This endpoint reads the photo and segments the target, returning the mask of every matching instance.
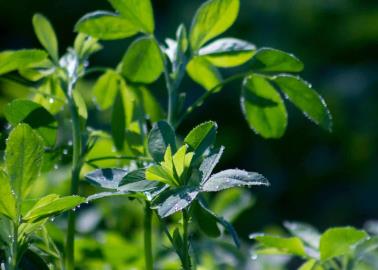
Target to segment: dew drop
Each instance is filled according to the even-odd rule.
[[[54,166],[54,170],[58,170],[59,168],[58,164],[55,164]]]
[[[72,140],[69,140],[68,143],[69,146],[72,146],[73,143]]]
[[[258,257],[258,255],[256,254],[252,254],[251,257],[252,260],[256,260]]]
[[[49,98],[49,102],[50,104],[54,103],[54,99],[53,98]]]
[[[67,155],[68,154],[68,150],[66,149],[63,150],[63,155]]]

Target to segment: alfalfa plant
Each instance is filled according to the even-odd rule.
[[[206,206],[199,193],[242,184],[265,183],[260,176],[242,171],[228,171],[210,176],[212,167],[206,163],[216,163],[222,151],[213,147],[213,141],[207,141],[207,131],[215,132],[216,126],[211,122],[201,125],[192,131],[195,136],[176,147],[175,130],[192,111],[203,104],[208,97],[221,91],[228,83],[242,81],[240,100],[242,111],[250,127],[264,138],[279,138],[284,134],[287,124],[287,115],[283,95],[304,113],[307,117],[327,130],[331,129],[332,120],[324,100],[309,84],[294,74],[303,70],[303,63],[291,54],[271,48],[257,48],[252,43],[235,38],[224,38],[214,39],[224,33],[236,20],[240,4],[238,0],[208,0],[195,13],[189,32],[184,23],[178,27],[175,39],[166,39],[163,45],[154,34],[155,22],[150,0],[108,0],[116,12],[96,11],[83,16],[74,27],[78,34],[73,47],[59,57],[57,38],[51,25],[42,15],[35,15],[33,22],[37,36],[47,52],[39,50],[8,51],[0,53],[0,75],[14,71],[18,71],[24,82],[34,81],[34,102],[41,104],[53,114],[59,114],[61,106],[68,105],[72,126],[72,160],[71,193],[77,195],[80,176],[84,163],[98,167],[100,161],[115,160],[127,172],[105,169],[117,180],[109,186],[119,192],[142,197],[145,203],[145,245],[146,269],[153,269],[151,242],[151,207],[157,210],[164,226],[163,218],[173,213],[176,208],[167,207],[171,202],[178,203],[177,211],[182,210],[183,217],[182,232],[166,232],[178,254],[185,269],[191,269],[189,234],[188,229],[191,219],[192,209],[196,208],[223,224],[228,224],[214,215]],[[91,159],[89,152],[96,146],[97,140],[107,139],[107,134],[89,129],[86,124],[87,113],[85,103],[77,89],[77,82],[86,75],[95,72],[103,72],[93,88],[93,96],[100,110],[112,109],[111,137],[118,154],[106,153]],[[89,67],[88,57],[101,48],[97,40],[111,40],[127,38],[138,36],[130,45],[116,68]],[[65,256],[65,266],[67,270],[74,269],[74,252],[75,214],[71,211],[69,216]],[[163,73],[167,90],[167,111],[166,115],[147,87],[159,79]],[[206,91],[192,104],[186,105],[185,100],[190,93],[181,87],[181,82],[186,74]],[[245,71],[223,79],[220,69],[244,65]],[[8,79],[15,79],[15,74],[7,75]],[[191,201],[196,201],[197,207],[191,207]],[[210,182],[212,190],[205,188]],[[190,145],[193,141],[200,145]]]
[[[117,12],[96,11],[83,16],[76,25],[75,29],[100,40],[111,40],[127,38],[140,34],[130,45],[118,66],[114,69],[107,69],[95,86],[95,97],[100,107],[107,110],[113,103],[112,134],[115,145],[119,150],[124,151],[126,147],[136,147],[127,138],[131,131],[136,132],[142,136],[139,148],[145,162],[139,162],[135,171],[107,168],[96,171],[88,175],[88,179],[105,188],[113,189],[115,195],[126,193],[130,196],[141,196],[145,201],[148,209],[151,200],[153,210],[157,209],[159,216],[164,218],[178,211],[182,211],[182,236],[177,229],[172,235],[166,230],[167,235],[180,258],[184,269],[191,269],[189,249],[188,225],[191,219],[191,202],[196,201],[205,215],[213,216],[219,222],[229,225],[209,211],[199,193],[207,190],[204,186],[211,183],[213,191],[238,185],[268,184],[261,176],[241,171],[226,171],[210,177],[211,172],[223,151],[212,146],[216,125],[210,122],[198,126],[186,137],[196,141],[193,146],[186,138],[180,148],[176,147],[175,130],[184,119],[196,108],[202,105],[209,96],[220,91],[225,85],[238,80],[242,81],[241,106],[246,119],[252,129],[265,138],[279,138],[284,134],[287,123],[287,114],[281,92],[314,122],[329,130],[331,129],[331,117],[323,99],[303,79],[293,75],[303,69],[303,63],[292,55],[272,48],[256,49],[254,44],[235,38],[222,38],[210,41],[224,32],[235,22],[239,9],[239,0],[212,0],[206,2],[198,9],[188,34],[184,23],[178,27],[175,39],[166,39],[166,44],[160,44],[154,34],[155,25],[152,6],[149,0],[137,1],[108,0]],[[146,85],[155,82],[163,73],[167,90],[167,109],[166,121],[155,124],[147,138],[145,112],[132,103],[134,96],[142,96]],[[204,94],[187,107],[184,106],[186,95],[191,94],[180,87],[185,74],[205,89]],[[245,64],[246,71],[224,79],[218,69],[239,66]],[[146,269],[152,269],[152,254],[150,248],[146,245]],[[149,225],[146,221],[146,244],[150,245]],[[145,180],[164,183],[165,185],[149,183]],[[146,218],[150,218],[151,214],[147,208]],[[197,147],[201,148],[200,153],[196,153]],[[95,194],[95,198],[103,196]],[[129,132],[124,132],[125,127]]]

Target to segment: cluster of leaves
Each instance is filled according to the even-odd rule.
[[[127,38],[142,32],[143,36],[137,39],[130,45],[117,69],[109,71],[99,78],[96,97],[103,108],[110,106],[117,95],[116,90],[117,81],[148,84],[157,80],[167,67],[166,55],[170,62],[172,70],[166,80],[169,87],[173,92],[180,82],[185,72],[197,83],[207,91],[199,100],[185,111],[183,105],[186,93],[182,91],[172,99],[179,104],[175,109],[175,115],[185,115],[197,106],[202,105],[203,99],[213,93],[219,92],[224,85],[236,79],[243,79],[241,98],[241,105],[243,113],[251,128],[257,133],[266,138],[279,138],[284,134],[287,124],[287,114],[282,97],[278,90],[305,114],[310,119],[327,130],[331,130],[332,124],[331,116],[322,97],[313,90],[310,84],[299,77],[292,75],[303,70],[303,63],[294,56],[279,50],[268,48],[257,49],[254,45],[246,41],[234,38],[221,38],[206,44],[211,40],[223,33],[235,22],[239,11],[239,0],[211,0],[204,3],[198,10],[193,19],[189,34],[183,24],[179,26],[176,36],[176,40],[166,38],[166,46],[159,45],[154,35],[154,20],[151,4],[149,0],[135,2],[130,1],[108,0],[118,13],[114,13],[106,11],[96,11],[88,14],[81,18],[77,24],[75,29],[99,39],[108,40]],[[218,68],[229,68],[238,66],[247,64],[247,71],[226,79],[223,78]],[[101,91],[105,83],[111,86],[107,96]],[[170,119],[175,124],[179,124],[183,117]]]
[[[292,236],[286,237],[264,234],[253,234],[249,237],[257,242],[253,251],[255,259],[259,255],[287,255],[299,257],[306,261],[297,269],[304,270],[341,270],[364,269],[369,270],[376,269],[377,263],[377,259],[378,240],[377,236],[370,236],[366,231],[356,229],[352,227],[335,227],[327,230],[321,235],[316,229],[309,225],[303,223],[291,222],[284,222],[285,227]]]
[[[69,196],[61,197],[56,194],[50,194],[44,197],[37,199],[30,199],[28,196],[30,190],[38,176],[42,165],[42,160],[44,149],[44,144],[42,138],[31,127],[26,124],[18,124],[11,132],[8,139],[5,154],[5,165],[4,169],[0,171],[0,180],[1,184],[0,195],[0,203],[1,225],[0,236],[1,242],[5,245],[6,267],[14,267],[18,265],[24,253],[29,249],[42,252],[37,245],[30,248],[30,245],[34,243],[33,237],[37,230],[41,230],[47,221],[51,218],[61,213],[74,208],[85,201],[87,199],[77,196]],[[47,245],[52,242],[46,237]]]

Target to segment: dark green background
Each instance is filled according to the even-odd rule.
[[[226,146],[226,157],[221,166],[245,168],[263,173],[270,179],[272,186],[268,189],[259,188],[252,191],[258,198],[256,206],[241,216],[236,223],[237,229],[244,235],[272,224],[281,224],[283,220],[294,220],[310,222],[321,229],[331,226],[348,224],[362,226],[366,220],[378,218],[378,46],[378,0],[242,0],[240,16],[235,24],[225,35],[249,40],[259,46],[269,46],[291,52],[304,61],[305,67],[303,75],[325,98],[334,117],[334,130],[331,135],[317,127],[298,112],[293,106],[289,105],[289,123],[286,135],[281,140],[264,140],[253,133],[248,127],[242,116],[239,104],[240,84],[229,85],[219,94],[210,98],[206,106],[197,111],[192,119],[184,123],[180,130],[182,135],[194,125],[210,118],[219,124],[219,143]],[[40,47],[33,33],[31,19],[33,13],[40,12],[49,17],[58,33],[61,51],[72,43],[74,36],[73,27],[78,18],[87,12],[99,9],[111,9],[106,0],[24,0],[10,1],[0,0],[0,50],[22,48]],[[202,0],[154,0],[158,40],[163,41],[166,36],[173,37],[177,25],[182,21],[189,27],[191,18]],[[105,49],[94,57],[93,64],[114,66],[123,54],[129,41],[104,42]],[[187,79],[183,84],[190,94],[191,101],[203,91]],[[163,85],[160,81],[153,89],[157,96],[165,103]]]

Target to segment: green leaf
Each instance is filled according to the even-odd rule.
[[[148,136],[148,150],[151,155],[155,161],[159,162],[163,160],[167,147],[170,146],[172,151],[176,153],[176,142],[174,129],[172,127],[168,122],[164,121],[158,121],[153,127],[150,132]]]
[[[250,235],[250,239],[255,239],[259,244],[258,249],[256,250],[258,254],[281,254],[296,255],[306,257],[305,247],[302,241],[297,237],[290,237],[286,238],[277,236],[265,235],[261,235]]]
[[[32,19],[34,30],[38,39],[42,45],[48,52],[54,61],[57,63],[59,58],[58,51],[58,43],[56,35],[52,26],[48,19],[41,14],[35,14]]]
[[[93,95],[96,103],[99,107],[99,108],[103,110],[107,109],[114,104],[114,100],[117,94],[117,90],[119,89],[119,76],[116,72],[112,70],[107,70],[104,74],[100,76],[93,88]]]
[[[33,101],[17,99],[7,104],[4,110],[5,116],[8,122],[15,126],[20,123],[24,123],[27,124],[38,132],[38,133],[44,140],[45,144],[51,147],[55,145],[57,137],[57,132],[58,124],[55,118],[43,107]]]
[[[305,263],[304,262],[298,270],[323,270],[323,267],[319,265],[317,265],[317,261],[313,259],[309,259],[311,260],[307,260]]]
[[[82,33],[79,33],[76,37],[74,43],[74,49],[78,55],[80,59],[87,59],[89,56],[102,49],[102,44],[98,43],[98,39],[92,37]]]
[[[152,202],[152,208],[157,210],[160,217],[164,218],[173,214],[185,208],[193,202],[197,196],[199,192],[197,188],[195,187],[185,186],[181,187],[164,191]]]
[[[330,113],[324,100],[316,91],[312,89],[310,84],[298,77],[290,75],[279,75],[274,77],[274,81],[280,88],[284,92],[286,97],[296,106],[310,119],[317,124],[330,131],[332,130],[332,118]]]
[[[145,87],[139,87],[141,93],[140,97],[143,104],[143,107],[146,114],[149,118],[152,123],[158,122],[159,120],[163,119],[165,114],[160,104],[157,99],[153,96],[149,89]]]
[[[222,83],[222,77],[217,68],[212,65],[209,61],[202,57],[194,57],[188,64],[186,68],[187,72],[191,79],[209,91],[219,91],[221,87],[215,88]]]
[[[16,222],[17,218],[16,203],[14,195],[12,192],[12,190],[9,177],[8,176],[4,171],[0,170],[0,187],[1,185],[0,192],[0,215],[2,214],[7,217]]]
[[[217,149],[212,149],[208,156],[203,160],[199,168],[199,170],[201,173],[201,182],[203,182],[207,180],[209,178],[215,167],[218,163],[224,151],[224,147],[223,146]]]
[[[122,191],[139,192],[144,192],[159,188],[161,185],[159,182],[146,180],[145,173],[145,169],[137,169],[126,174],[123,178],[119,184],[119,185],[118,189]]]
[[[212,146],[216,139],[217,125],[216,123],[212,121],[208,121],[201,124],[197,126],[189,132],[189,133],[185,138],[183,142],[189,146],[189,151],[194,151],[197,158],[201,156],[206,150],[207,149]]]
[[[299,72],[303,70],[303,63],[297,58],[293,55],[282,51],[270,48],[260,48],[253,57],[251,61],[251,67],[254,71],[267,72]]]
[[[106,11],[95,11],[85,15],[79,20],[75,26],[75,31],[87,34],[93,37],[103,40],[113,40],[126,38],[134,35],[139,32],[139,28],[128,19],[120,16],[118,14]]]
[[[18,124],[11,132],[8,138],[5,155],[5,159],[6,169],[10,179],[11,184],[17,200],[20,201],[26,196],[28,191],[37,177],[39,173],[42,163],[42,157],[44,152],[42,140],[31,127],[26,124]]]
[[[253,75],[246,78],[243,83],[243,87],[241,99],[241,106],[245,117],[251,129],[252,129],[258,134],[265,138],[279,138],[284,134],[287,124],[287,113],[282,99],[278,92],[273,87],[265,78],[259,75]]]
[[[378,236],[374,236],[372,237],[359,242],[354,248],[354,258],[357,260],[361,260],[367,255],[371,254],[377,250],[378,250]]]
[[[292,234],[300,238],[306,243],[317,250],[319,248],[320,234],[315,228],[307,224],[302,223],[298,222],[284,222],[284,225],[287,230]]]
[[[31,49],[24,49],[26,50],[8,51],[4,51],[0,53],[0,75],[16,70],[21,69],[38,66],[42,62],[47,59],[47,53],[41,50]]]
[[[368,235],[365,231],[356,229],[352,227],[340,227],[336,228],[332,228],[328,230],[322,235],[320,239],[320,243],[319,247],[321,260],[324,261],[338,256],[347,255],[351,254],[353,250],[353,246],[362,240],[368,237]]]
[[[221,233],[217,225],[217,220],[211,215],[206,211],[203,209],[199,203],[194,203],[193,206],[193,215],[199,227],[207,236],[216,238],[220,236]]]
[[[200,198],[198,201],[203,210],[214,217],[220,225],[222,225],[225,229],[231,236],[234,242],[237,247],[240,247],[240,240],[238,235],[232,224],[227,221],[222,217],[220,217],[213,212],[205,205],[204,201]]]
[[[88,173],[85,177],[89,182],[97,186],[99,186],[106,189],[117,189],[119,185],[123,178],[127,175],[128,171],[127,170],[111,168],[106,168],[102,169],[98,169],[92,172]]]
[[[238,66],[243,64],[252,58],[256,49],[255,45],[252,44],[246,41],[234,38],[223,38],[215,41],[204,47],[199,50],[199,55],[206,58],[209,62],[215,66],[220,67],[233,67]]]
[[[123,58],[122,63],[122,74],[129,80],[136,83],[151,83],[157,80],[160,76],[164,69],[164,62],[162,53],[158,44],[154,38],[150,37],[142,37],[133,42],[129,47]]]
[[[52,114],[56,114],[60,112],[62,108],[65,104],[65,98],[66,100],[65,94],[61,86],[60,80],[57,76],[51,75],[46,78],[38,89],[38,93],[34,96],[33,101],[39,104],[48,110]],[[49,97],[45,96],[48,95]]]
[[[119,12],[121,16],[127,19],[144,32],[153,34],[154,30],[154,19],[152,6],[150,0],[109,0],[112,6]]]
[[[215,174],[205,181],[201,183],[201,190],[207,192],[211,192],[218,191],[234,187],[248,186],[246,187],[255,186],[261,186],[259,185],[270,186],[269,181],[265,177],[260,174],[253,172],[249,172],[241,170],[235,169],[228,169]]]
[[[36,222],[42,219],[49,217],[58,215],[68,210],[70,210],[83,203],[87,200],[82,197],[76,196],[72,196],[58,197],[60,196],[55,194],[51,194],[42,198],[35,204],[31,210],[30,209],[23,218],[24,221],[29,222]]]
[[[111,127],[111,132],[113,140],[115,146],[118,151],[122,151],[124,147],[125,136],[126,132],[126,119],[124,106],[122,97],[120,91],[114,101],[114,103],[112,112]]]
[[[78,112],[82,127],[84,130],[86,121],[88,118],[88,113],[87,109],[86,104],[80,92],[76,90],[74,91],[73,92],[73,98]]]
[[[204,44],[211,39],[221,34],[227,30],[235,21],[238,15],[239,9],[239,0],[209,0],[202,5],[198,10],[192,22],[190,34],[190,43],[193,50],[196,51]]]

